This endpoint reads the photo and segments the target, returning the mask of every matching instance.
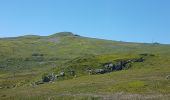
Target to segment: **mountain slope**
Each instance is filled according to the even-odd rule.
[[[47,36],[32,36],[32,35],[13,38],[6,38],[0,39],[0,88],[2,88],[3,92],[1,90],[0,94],[3,99],[9,99],[11,96],[15,99],[23,99],[25,95],[29,95],[30,99],[34,99],[38,96],[43,99],[45,98],[52,97],[56,94],[58,94],[57,98],[64,98],[61,94],[65,95],[69,93],[73,93],[77,94],[81,93],[85,94],[98,94],[102,93],[110,95],[106,93],[114,93],[118,92],[133,93],[151,94],[155,95],[159,94],[164,95],[168,95],[170,92],[169,82],[166,78],[170,73],[170,46],[161,44],[134,43],[123,42],[113,41],[98,39],[83,37],[74,34],[70,32],[62,32]],[[155,55],[153,56],[145,56],[145,62],[133,63],[130,68],[120,71],[115,71],[101,75],[88,75],[85,69],[92,68],[90,69],[102,68],[103,63],[114,63],[114,62],[126,59],[132,59],[141,57],[140,54],[144,54]],[[76,77],[66,77],[62,79],[63,81],[59,80],[52,84],[46,83],[48,84],[38,85],[34,92],[34,96],[32,95],[33,87],[28,85],[33,82],[40,80],[44,73],[57,73],[70,69],[76,71]],[[37,91],[48,91],[45,93]],[[73,97],[68,95],[68,99]],[[21,93],[21,96],[16,96]],[[26,91],[29,94],[25,94]],[[68,80],[63,80],[64,79],[70,79]],[[15,93],[12,91],[16,91]]]
[[[58,33],[60,34],[56,34],[49,36],[45,37],[35,36],[25,36],[12,39],[1,39],[0,42],[1,50],[0,48],[0,53],[1,61],[6,61],[12,59],[21,59],[24,61],[28,59],[35,59],[31,56],[36,53],[41,54],[43,54],[43,60],[50,61],[50,59],[54,59],[55,62],[56,60],[55,59],[70,59],[84,55],[89,55],[94,54],[92,55],[109,54],[128,54],[151,53],[164,53],[168,52],[169,46],[163,45],[144,44],[130,43],[118,42],[95,39],[82,37],[75,35],[71,33]]]

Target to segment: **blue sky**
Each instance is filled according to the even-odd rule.
[[[49,35],[57,32],[68,31],[84,36],[91,37],[113,40],[117,40],[135,42],[151,42],[153,41],[163,43],[170,43],[170,0],[0,0],[0,37],[9,37],[25,35],[31,34],[38,35]]]

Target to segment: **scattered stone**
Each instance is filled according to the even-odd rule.
[[[168,80],[170,80],[170,75],[167,75],[166,78]]]
[[[65,73],[64,72],[60,72],[59,76],[60,75],[61,76],[65,76]]]

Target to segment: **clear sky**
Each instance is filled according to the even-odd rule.
[[[137,42],[151,42],[153,41],[163,43],[170,43],[170,0],[0,0],[0,37],[9,37],[25,35],[31,34],[38,35],[47,35],[63,31],[69,31],[83,36],[100,38],[104,39]]]

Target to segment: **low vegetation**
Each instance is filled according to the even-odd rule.
[[[0,39],[0,100],[53,100],[57,99],[62,100],[108,100],[112,99],[121,100],[161,100],[168,100],[170,97],[170,82],[169,78],[170,72],[170,45],[158,44],[134,43],[111,41],[82,37],[69,32],[63,32],[48,36],[23,36],[21,37]]]

